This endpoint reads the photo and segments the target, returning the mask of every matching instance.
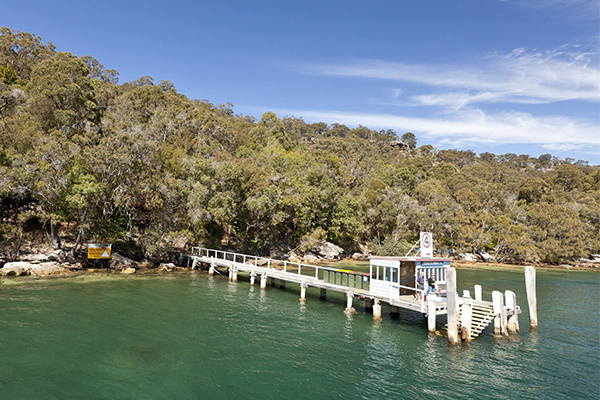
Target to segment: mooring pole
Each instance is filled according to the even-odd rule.
[[[476,285],[474,286],[475,300],[478,301],[482,301],[482,286],[480,285]]]
[[[527,298],[529,310],[529,314],[530,324],[531,329],[537,329],[538,325],[537,309],[536,288],[536,272],[534,266],[526,266],[524,271],[525,273],[525,279]]]
[[[458,342],[457,317],[458,307],[456,283],[456,272],[455,268],[447,268],[446,283],[447,281],[447,310],[448,332],[448,339],[451,344],[457,344]]]

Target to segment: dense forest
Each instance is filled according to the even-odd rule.
[[[57,49],[33,34],[0,29],[0,252],[14,257],[27,242],[39,240],[77,255],[87,242],[112,243],[121,253],[160,261],[182,245],[204,245],[262,254],[305,247],[315,240],[328,240],[351,252],[365,246],[376,254],[404,254],[424,229],[433,232],[438,254],[484,250],[494,255],[498,261],[564,263],[600,251],[600,167],[547,154],[537,157],[437,149],[429,145],[417,146],[417,137],[410,132],[399,135],[392,130],[375,131],[363,126],[352,128],[339,124],[308,123],[294,116],[279,117],[268,111],[259,119],[234,113],[231,104],[214,105],[205,100],[191,100],[177,91],[172,83],[145,76],[133,82],[119,83],[117,71],[108,69],[90,56],[79,57]]]

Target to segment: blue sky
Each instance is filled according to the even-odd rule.
[[[596,0],[539,0],[299,1],[106,1],[96,2],[74,1],[19,0],[2,5],[0,25],[34,33],[55,44],[59,51],[69,51],[80,56],[91,54],[107,67],[119,70],[121,83],[146,75],[173,82],[178,90],[191,98],[206,99],[215,104],[232,102],[236,113],[260,116],[268,109],[281,116],[293,115],[309,122],[343,123],[352,127],[360,124],[375,129],[394,129],[399,135],[410,130],[417,136],[419,145],[430,144],[442,149],[453,148],[500,154],[509,152],[537,156],[546,153],[600,165],[600,2]]]

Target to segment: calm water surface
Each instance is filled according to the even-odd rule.
[[[427,334],[426,321],[418,315],[403,312],[399,320],[386,317],[376,324],[357,300],[358,314],[348,317],[343,313],[344,297],[328,293],[328,301],[319,301],[317,289],[309,289],[306,304],[299,303],[299,288],[289,284],[287,290],[250,288],[247,282],[230,283],[223,277],[210,278],[203,272],[156,276],[116,276],[103,274],[39,280],[17,278],[0,280],[0,399],[229,399],[234,398],[283,399],[390,399],[394,398],[429,399],[541,399],[599,399],[600,391],[600,273],[538,272],[538,309],[540,328],[536,333],[529,332],[523,272],[458,270],[459,289],[472,289],[473,284],[483,284],[484,298],[491,298],[491,290],[513,289],[524,312],[520,317],[522,335],[511,338],[495,338],[489,330],[470,344],[449,347],[446,337]]]

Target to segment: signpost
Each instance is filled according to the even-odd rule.
[[[88,259],[111,259],[112,245],[103,246],[96,244],[88,244]]]
[[[430,232],[421,232],[420,235],[420,256],[423,257],[433,257],[433,243],[432,236]]]

